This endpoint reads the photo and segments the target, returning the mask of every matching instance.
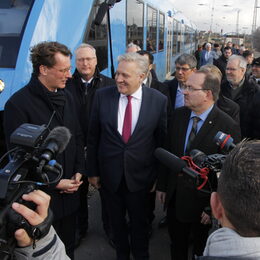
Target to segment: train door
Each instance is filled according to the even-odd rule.
[[[171,76],[171,67],[172,53],[172,49],[173,31],[173,19],[172,17],[168,17],[167,26],[168,30],[167,31],[167,44],[166,61],[166,78],[170,76]]]

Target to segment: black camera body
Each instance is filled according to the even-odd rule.
[[[55,161],[56,155],[64,150],[70,138],[70,133],[68,129],[64,127],[56,127],[51,132],[45,124],[41,126],[30,124],[23,124],[12,133],[10,139],[10,143],[13,148],[5,155],[0,159],[2,160],[5,156],[10,155],[9,163],[0,169],[0,259],[10,259],[16,243],[14,236],[14,232],[19,228],[24,228],[31,237],[33,237],[33,230],[31,225],[20,215],[11,208],[13,202],[21,203],[35,211],[36,206],[34,203],[25,201],[21,198],[23,194],[28,193],[41,186],[56,185],[62,176],[63,171],[61,166]]]

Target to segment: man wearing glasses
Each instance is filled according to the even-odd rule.
[[[86,144],[88,129],[88,125],[94,97],[96,90],[105,87],[115,85],[115,81],[111,78],[105,76],[101,74],[97,66],[97,58],[95,49],[91,44],[82,43],[75,51],[76,68],[71,79],[67,82],[67,88],[73,95],[76,105],[81,127],[85,137],[85,150],[86,148]],[[80,207],[77,225],[76,246],[78,246],[87,233],[88,227],[88,206],[87,197],[89,184],[87,178],[83,176],[83,183],[80,188]],[[104,204],[104,200],[101,193],[102,217],[103,227],[111,245],[113,243],[113,239],[107,213]]]
[[[242,137],[249,137],[247,131],[247,127],[249,123],[248,121],[249,119],[248,114],[254,97],[259,88],[256,83],[249,79],[246,75],[247,62],[243,56],[233,55],[229,58],[226,69],[226,73],[227,81],[223,82],[221,86],[221,91],[224,96],[231,99],[237,103],[240,107],[240,124]]]
[[[176,69],[175,74],[175,78],[172,80],[165,83],[169,86],[170,97],[171,95],[172,108],[173,110],[184,105],[184,96],[182,92],[183,85],[185,84],[188,78],[196,69],[197,62],[195,57],[193,55],[187,54],[182,54],[176,59],[175,64]]]
[[[83,139],[82,133],[78,122],[75,105],[72,96],[65,88],[67,80],[71,77],[71,65],[70,61],[71,57],[71,52],[66,46],[57,42],[42,42],[31,48],[31,53],[30,57],[33,67],[33,72],[29,83],[13,95],[8,101],[5,106],[4,115],[4,127],[7,143],[10,143],[9,137],[15,129],[24,123],[29,123],[39,125],[49,125],[50,130],[57,126],[64,126],[68,128],[72,135],[69,143],[64,152],[57,156],[57,160],[63,167],[63,174],[62,178],[55,188],[49,188],[45,191],[52,196],[50,206],[54,214],[54,220],[53,225],[58,234],[65,245],[67,254],[72,259],[74,259],[74,252],[76,216],[79,205],[79,197],[78,188],[82,183],[81,179],[82,175],[85,171]]]
[[[220,152],[219,148],[213,141],[214,136],[220,131],[230,134],[234,139],[234,143],[240,141],[240,131],[239,127],[234,120],[216,106],[215,103],[217,101],[220,89],[220,77],[213,73],[205,71],[195,71],[188,79],[183,89],[184,101],[185,106],[175,110],[169,128],[166,149],[179,157],[190,154],[193,149],[197,149],[208,155]],[[167,169],[161,171],[159,175],[157,187],[159,200],[164,203],[167,210],[167,215],[168,229],[171,240],[171,253],[172,259],[187,260],[190,240],[190,235],[193,234],[193,255],[202,255],[210,227],[210,212],[206,211],[210,204],[209,198],[209,194],[203,193],[197,190],[194,184],[186,174],[173,174]],[[216,177],[214,173],[210,173],[209,178],[211,181],[212,189],[216,188]]]

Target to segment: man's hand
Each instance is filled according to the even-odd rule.
[[[61,193],[73,193],[77,191],[79,187],[82,183],[82,181],[80,181],[82,176],[83,175],[79,173],[75,173],[77,174],[73,175],[71,179],[61,179],[56,188],[61,190]]]
[[[100,182],[100,177],[89,177],[88,180],[91,185],[97,189],[99,189],[101,187]]]
[[[12,208],[18,213],[21,215],[33,226],[41,224],[44,221],[48,214],[48,210],[50,201],[50,196],[40,190],[33,190],[35,191],[23,195],[22,198],[23,199],[27,201],[31,201],[35,203],[37,206],[35,210],[35,212],[24,205],[15,202],[12,204]],[[24,229],[18,229],[15,233],[15,237],[17,241],[18,246],[23,247],[25,247],[31,245],[33,241],[32,240]]]
[[[201,223],[205,225],[210,224],[211,224],[211,220],[210,216],[203,211],[201,217]]]
[[[167,192],[156,191],[158,200],[163,204],[165,203],[166,193]]]

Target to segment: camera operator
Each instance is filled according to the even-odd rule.
[[[191,150],[198,149],[207,154],[211,154],[218,153],[220,149],[217,145],[213,143],[213,139],[219,130],[232,135],[236,144],[240,139],[240,129],[237,123],[224,112],[219,109],[215,104],[217,100],[220,89],[220,77],[214,73],[207,71],[198,71],[191,74],[187,81],[183,90],[185,106],[175,110],[169,127],[167,144],[165,148],[170,152],[179,157],[189,154]],[[193,250],[195,255],[202,255],[210,227],[210,216],[204,209],[210,206],[208,194],[203,194],[194,188],[195,185],[189,183],[189,178],[183,174],[173,174],[168,169],[160,171],[157,186],[159,200],[163,202],[167,211],[168,230],[171,238],[171,251],[172,259],[187,260],[190,239],[190,235],[193,234]],[[213,172],[208,178],[214,177]]]
[[[260,205],[259,201],[260,193],[260,140],[244,141],[237,145],[226,158],[222,168],[219,180],[217,192],[212,193],[211,198],[211,206],[213,214],[219,221],[222,227],[209,236],[203,256],[197,259],[203,260],[234,259],[244,260],[249,259],[253,260],[260,259]]]
[[[17,241],[17,246],[14,252],[15,256],[17,260],[22,260],[36,258],[39,260],[53,259],[58,260],[58,259],[63,260],[69,259],[66,255],[65,248],[62,242],[56,233],[53,227],[51,226],[49,231],[46,236],[45,236],[36,242],[36,247],[34,250],[32,246],[33,241],[28,235],[24,229],[18,229],[15,233],[15,237]],[[27,201],[33,201],[37,206],[35,212],[24,205],[14,202],[11,207],[18,213],[20,214],[33,226],[39,225],[44,222],[47,217],[50,200],[50,196],[40,190],[35,190],[28,194],[24,194],[22,198]],[[49,226],[52,224],[48,222]]]

